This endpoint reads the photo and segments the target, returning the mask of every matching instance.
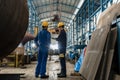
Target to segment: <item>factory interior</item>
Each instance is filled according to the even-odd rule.
[[[120,0],[0,0],[0,26],[1,24],[0,34],[2,38],[0,40],[0,80],[120,80]],[[46,31],[46,33],[44,32],[42,36],[42,31]],[[59,40],[60,35],[62,35],[61,39]],[[46,56],[48,57],[45,57],[45,52],[47,53]],[[47,41],[48,37],[50,41]],[[42,43],[42,41],[45,42],[46,43]],[[37,41],[38,43],[40,45],[37,45]],[[49,45],[49,47],[45,45]],[[41,60],[44,62],[39,61]],[[48,36],[49,33],[49,37]],[[40,66],[39,65],[40,62]]]

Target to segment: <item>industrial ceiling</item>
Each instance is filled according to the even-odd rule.
[[[50,23],[52,28],[53,24],[57,24],[57,22],[61,21],[65,23],[66,27],[67,26],[71,23],[70,22],[74,17],[77,13],[84,1],[85,0],[31,0],[32,3],[39,18],[40,18],[40,22],[44,21],[48,21],[49,23],[49,25]]]

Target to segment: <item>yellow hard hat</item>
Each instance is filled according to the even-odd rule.
[[[48,22],[47,21],[43,21],[42,24],[42,26],[47,27],[48,27]]]
[[[64,23],[63,22],[59,22],[58,25],[58,27],[60,27],[64,26]]]

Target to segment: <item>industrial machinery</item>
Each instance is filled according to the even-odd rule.
[[[28,26],[28,18],[29,20],[28,16],[29,18],[28,11],[27,0],[0,0],[0,37],[1,35],[0,42],[0,59],[1,59],[6,56],[8,55],[16,48],[23,38]],[[0,80],[20,80],[20,75],[22,74],[23,76],[23,73],[17,74],[19,73],[8,74],[4,73],[6,74],[0,74]]]
[[[74,50],[73,51],[69,51],[68,55],[67,53],[67,58],[70,62],[75,63],[78,59],[80,56],[82,52],[81,50],[82,50],[88,45],[83,44],[85,45],[77,45],[71,46],[68,48],[73,48]],[[79,50],[81,51],[78,51]]]
[[[25,33],[28,26],[28,17],[29,17],[28,13],[27,0],[0,0],[0,26],[1,24],[0,29],[0,37],[1,35],[0,44],[0,59],[8,55],[9,54],[16,48],[23,38]]]

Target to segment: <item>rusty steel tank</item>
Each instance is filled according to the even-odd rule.
[[[27,0],[0,0],[0,38],[1,36],[0,41],[0,59],[8,55],[9,54],[16,48],[23,38],[25,33],[28,26],[28,19],[29,15],[28,11]]]

